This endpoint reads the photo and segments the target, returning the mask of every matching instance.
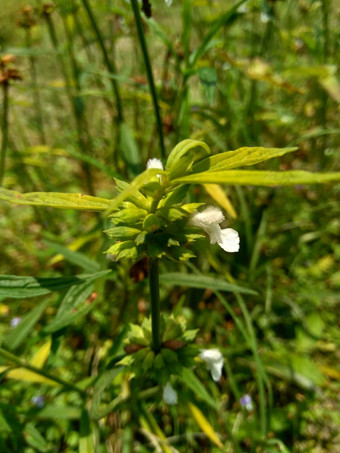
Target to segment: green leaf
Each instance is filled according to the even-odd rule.
[[[197,423],[202,430],[211,441],[216,444],[219,448],[223,448],[223,445],[213,428],[202,412],[198,407],[191,403],[189,403],[189,409]]]
[[[41,419],[64,419],[79,420],[80,416],[81,416],[81,412],[80,408],[71,406],[48,405],[41,410],[35,416]]]
[[[140,154],[135,141],[132,133],[129,127],[124,123],[120,123],[120,146],[124,157],[128,165],[130,171],[133,176],[139,174],[142,170],[142,166]]]
[[[94,453],[95,449],[94,444],[94,436],[92,432],[91,424],[89,416],[87,410],[83,409],[80,421],[80,432],[79,449],[79,453]]]
[[[29,423],[25,426],[24,433],[25,439],[28,444],[32,447],[38,451],[42,453],[49,451],[49,446],[45,439],[44,438],[33,424],[34,423]]]
[[[212,106],[214,101],[217,83],[217,73],[215,69],[214,68],[206,67],[202,67],[197,70],[197,73],[203,88],[206,97],[209,105]]]
[[[84,281],[93,281],[111,272],[109,269],[91,274],[82,274],[69,277],[55,278],[24,277],[12,275],[0,275],[0,297],[19,298],[19,299],[39,296],[47,294],[53,291],[58,291],[74,285],[78,285],[84,283]]]
[[[217,403],[213,398],[207,391],[200,381],[193,372],[193,371],[188,368],[184,367],[182,369],[180,378],[184,381],[182,382],[193,391],[197,397],[206,403],[215,410],[219,410],[219,407]]]
[[[170,179],[185,173],[190,167],[193,164],[197,161],[207,156],[211,153],[209,146],[205,143],[197,140],[190,139],[186,139],[177,144],[173,149],[170,154],[168,158],[166,166],[166,170],[170,172]],[[194,151],[195,148],[200,148],[199,152],[196,150]]]
[[[93,289],[93,282],[92,281],[71,287],[65,296],[61,304],[56,316],[48,326],[43,330],[48,333],[53,333],[69,325],[81,317],[85,316],[88,312],[92,310],[96,304],[95,300],[88,303],[88,301]]]
[[[127,199],[136,197],[136,194],[142,195],[138,191],[143,185],[149,183],[153,176],[165,174],[165,171],[160,169],[150,168],[139,175],[129,184],[119,181],[120,185],[125,187],[117,197],[110,201],[107,211],[108,215],[110,213],[118,207],[120,203]],[[147,210],[149,206],[145,206],[145,197],[141,196],[144,200],[139,202],[139,195],[136,199],[136,206],[142,208],[146,207]]]
[[[215,35],[223,26],[232,24],[240,15],[238,11],[239,6],[243,4],[246,0],[242,0],[237,3],[224,14],[223,15],[219,15],[217,20],[215,20],[211,26],[209,31],[205,37],[201,42],[198,48],[194,51],[190,57],[190,62],[191,66],[194,66],[198,60],[202,57],[209,48],[210,42]]]
[[[23,317],[20,323],[15,327],[10,329],[4,338],[4,345],[11,351],[13,351],[23,344],[27,339],[30,333],[33,329],[36,324],[39,320],[42,314],[50,301],[45,301],[34,308],[27,314]]]
[[[193,166],[193,170],[195,173],[207,170],[217,172],[215,171],[228,170],[245,166],[254,165],[272,158],[281,156],[287,153],[295,151],[299,148],[295,147],[283,148],[246,147],[243,147],[233,151],[229,151],[211,156],[202,160]]]
[[[89,258],[85,255],[83,253],[71,250],[69,248],[54,242],[46,240],[43,241],[52,248],[58,253],[62,255],[65,259],[75,265],[80,267],[86,271],[93,273],[98,272],[100,268],[99,264]]]
[[[273,171],[237,170],[232,171],[207,171],[200,173],[180,177],[172,180],[173,184],[185,183],[198,184],[214,183],[218,184],[239,185],[279,186],[306,184],[318,184],[340,180],[340,172],[328,173],[314,173],[297,170],[278,172]]]
[[[160,274],[160,280],[162,283],[205,289],[209,288],[213,290],[220,290],[239,293],[256,295],[258,293],[256,291],[243,287],[229,283],[225,281],[214,278],[201,275],[193,275],[174,272],[172,273],[168,273]]]
[[[60,193],[48,192],[34,192],[22,194],[16,191],[0,188],[0,200],[2,200],[21,205],[44,206],[65,209],[74,209],[88,211],[104,211],[108,208],[110,201],[106,199],[102,198],[79,194]]]

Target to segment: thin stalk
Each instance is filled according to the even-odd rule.
[[[35,58],[32,54],[29,59],[30,65],[30,69],[33,91],[33,98],[35,109],[36,123],[39,129],[40,137],[42,143],[46,145],[46,139],[44,123],[43,118],[42,107],[39,88],[38,89],[36,64]],[[26,32],[26,46],[31,50],[32,46],[31,29],[27,27]]]
[[[53,22],[49,14],[46,14],[45,16],[51,41],[56,51],[59,62],[60,69],[64,78],[65,86],[66,93],[72,108],[74,119],[75,119],[77,135],[78,147],[82,153],[86,154],[87,148],[87,143],[84,137],[84,129],[85,129],[79,110],[77,103],[77,99],[75,98],[71,89],[70,77],[67,71],[65,62],[63,56],[60,52],[59,44],[56,32],[54,26]],[[94,194],[94,191],[92,179],[91,169],[87,162],[84,162],[82,165],[86,178],[87,187],[90,194]]]
[[[89,3],[87,0],[81,0],[89,18],[91,24],[98,40],[104,59],[106,65],[108,70],[112,74],[116,74],[116,69],[114,65],[113,61],[111,61],[109,57],[105,46],[104,41]],[[113,92],[116,99],[117,115],[117,122],[118,124],[122,123],[124,119],[123,114],[123,110],[122,105],[118,83],[114,78],[110,78],[111,83]]]
[[[153,76],[151,64],[149,56],[146,42],[144,34],[142,21],[141,16],[138,5],[137,0],[131,0],[131,4],[133,9],[139,39],[142,51],[149,84],[149,86],[153,102],[157,126],[160,145],[161,156],[164,160],[165,156],[165,150],[164,143],[163,130],[161,118],[160,111],[158,103],[156,90]]]
[[[150,291],[151,311],[152,335],[153,351],[158,352],[161,346],[160,339],[160,309],[159,286],[159,281],[158,258],[149,258],[149,287]]]
[[[0,355],[9,361],[15,364],[19,367],[24,368],[37,374],[45,377],[61,385],[65,388],[74,391],[78,392],[82,396],[86,396],[86,392],[70,383],[41,369],[31,365],[25,362],[13,354],[6,350],[0,347]]]
[[[8,110],[9,102],[9,85],[7,81],[3,81],[3,112],[1,126],[2,137],[1,148],[0,171],[0,185],[2,185],[5,171],[5,166],[6,156],[8,144],[8,114],[9,108]]]

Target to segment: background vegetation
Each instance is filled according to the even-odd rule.
[[[112,263],[106,259],[107,239],[102,232],[107,222],[99,214],[7,205],[1,202],[0,274],[50,278],[95,273],[110,268],[112,272],[89,284],[80,295],[66,288],[29,298],[0,284],[0,335],[3,347],[17,358],[62,379],[62,389],[20,367],[19,362],[9,371],[9,357],[1,357],[0,444],[1,452],[117,452],[178,451],[340,452],[339,316],[340,308],[339,184],[285,188],[228,187],[222,207],[227,211],[229,224],[239,232],[242,246],[238,254],[226,254],[214,245],[188,263],[161,262],[161,301],[164,312],[175,310],[185,316],[190,328],[199,328],[197,344],[220,348],[225,358],[225,368],[221,383],[215,384],[202,366],[196,373],[205,389],[178,384],[180,405],[169,407],[162,400],[162,391],[146,379],[143,397],[132,395],[119,408],[114,405],[104,416],[93,409],[98,398],[108,403],[129,393],[129,380],[106,373],[123,353],[123,340],[128,322],[140,323],[149,311],[146,264]],[[162,1],[151,1],[152,16],[144,19],[139,33],[130,1],[59,0],[54,3],[0,1],[1,93],[1,176],[4,188],[26,192],[44,191],[85,193],[111,199],[114,195],[114,175],[129,181],[143,170],[149,157],[165,158],[177,142],[188,137],[206,141],[215,153],[247,146],[284,147],[297,145],[299,150],[257,168],[333,171],[339,168],[339,115],[340,87],[336,73],[340,55],[340,12],[335,0],[246,1],[237,3],[218,0],[174,0],[170,7]],[[217,204],[216,191],[208,187],[191,190],[190,201]],[[223,282],[236,283],[254,291],[251,295],[217,291]],[[82,394],[71,386],[91,387],[92,407],[82,407]],[[145,37],[155,86],[150,85],[141,37]],[[62,324],[54,322],[61,303],[68,304]],[[251,411],[242,406],[239,399],[247,393],[253,398]],[[187,405],[191,400],[204,416],[202,425]],[[208,421],[220,441],[208,439]],[[218,411],[207,403],[205,391],[218,404]],[[220,284],[202,284],[204,277],[214,277]],[[153,96],[157,96],[160,118],[155,113]],[[34,283],[22,280],[23,289]],[[22,321],[14,328],[13,317]]]

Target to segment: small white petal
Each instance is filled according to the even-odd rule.
[[[203,229],[208,226],[214,224],[218,224],[224,221],[225,219],[224,215],[220,209],[213,206],[208,206],[207,208],[200,212],[196,211],[193,215],[191,219],[191,223],[195,226],[203,228]]]
[[[220,247],[227,252],[232,253],[237,252],[239,251],[239,247],[240,239],[237,231],[230,228],[225,228],[227,229],[221,229],[220,234],[220,238],[217,242]]]
[[[177,398],[177,393],[173,388],[170,383],[169,381],[165,386],[163,390],[163,400],[169,405],[173,405],[177,404],[178,396]]]
[[[152,158],[147,161],[146,168],[149,169],[153,168],[155,169],[159,169],[164,170],[163,165],[160,159],[154,158]]]
[[[210,349],[208,350],[201,350],[201,353],[199,355],[200,358],[205,361],[207,368],[210,372],[214,381],[219,381],[222,375],[222,371],[224,362],[224,359],[222,353],[218,350],[220,349]]]
[[[165,0],[166,5],[169,7],[170,7],[173,1],[174,0]]]

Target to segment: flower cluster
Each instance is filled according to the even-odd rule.
[[[170,189],[168,185],[168,175],[159,159],[150,159],[147,164],[147,170],[159,170],[159,173],[153,171],[148,181],[137,190],[132,190],[121,204],[111,213],[110,218],[114,226],[104,232],[115,242],[106,252],[112,260],[130,259],[136,261],[146,255],[151,258],[159,258],[164,257],[177,261],[184,261],[195,256],[191,246],[193,242],[205,238],[201,230],[208,234],[212,245],[216,243],[226,252],[237,252],[239,248],[239,237],[237,232],[230,228],[221,229],[220,224],[226,220],[220,209],[212,206],[205,208],[202,212],[197,211],[202,207],[202,203],[182,203],[187,193],[187,187],[182,185]],[[126,183],[116,179],[116,186],[119,193],[123,192],[130,186]]]

